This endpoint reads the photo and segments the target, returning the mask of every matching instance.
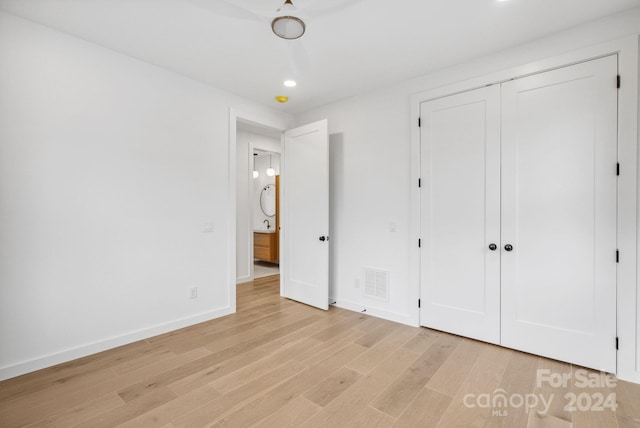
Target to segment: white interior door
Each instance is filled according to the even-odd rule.
[[[616,233],[617,91],[616,86],[617,56],[600,59],[511,81],[502,85],[502,345],[610,372],[616,371]]]
[[[421,190],[421,325],[495,343],[500,343],[500,252],[497,248],[500,243],[500,85],[495,85],[427,102],[421,104],[421,175],[423,183]]]
[[[281,171],[281,228],[280,233],[281,241],[281,292],[282,296],[310,305],[327,310],[329,302],[329,275],[328,271],[329,255],[329,190],[328,137],[327,120],[323,120],[284,132]]]

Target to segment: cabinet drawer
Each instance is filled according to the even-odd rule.
[[[265,233],[254,233],[254,246],[258,247],[268,247],[271,245],[272,237],[275,237],[275,234]]]
[[[266,247],[260,247],[256,246],[254,249],[254,258],[256,258],[266,260],[271,260],[271,252],[270,248]]]

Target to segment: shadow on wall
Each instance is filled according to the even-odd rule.
[[[338,214],[338,207],[342,205],[344,195],[342,183],[344,175],[344,133],[329,134],[329,235],[331,238],[329,242],[329,295],[332,299],[336,297],[336,264],[338,260],[338,255],[336,249],[336,238],[339,239],[339,232],[336,227]]]

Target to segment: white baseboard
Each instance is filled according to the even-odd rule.
[[[86,356],[155,336],[217,318],[230,314],[234,312],[232,308],[226,307],[161,324],[147,328],[141,329],[122,335],[82,345],[12,365],[0,368],[0,381],[18,376]]]
[[[415,327],[419,327],[419,321],[408,314],[396,313],[350,301],[330,298],[330,302],[334,306],[356,312],[360,312],[369,315],[387,320]]]
[[[620,370],[617,374],[617,379],[622,380],[633,383],[640,384],[640,371],[624,372],[620,372]]]
[[[236,284],[238,284],[248,282],[253,280],[254,279],[250,276],[246,276],[244,277],[238,277],[236,280]]]

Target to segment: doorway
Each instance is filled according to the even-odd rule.
[[[280,169],[281,131],[238,120],[236,127],[236,283],[251,281],[256,278],[279,274],[279,236],[278,229],[279,211],[277,199]]]
[[[252,215],[252,222],[249,233],[253,238],[253,258],[252,275],[253,279],[279,274],[279,263],[280,259],[279,244],[279,217],[280,212],[279,199],[280,153],[268,150],[257,148],[254,143],[250,142],[254,147],[251,154],[253,163],[251,177],[252,183],[249,187],[253,190],[250,194],[250,203],[249,209]]]
[[[242,141],[244,133],[251,133],[254,140],[270,137],[271,141],[263,150],[271,153],[270,163],[273,168],[273,153],[282,153],[282,190],[282,229],[276,226],[279,243],[276,258],[282,263],[281,296],[327,310],[329,302],[329,285],[328,281],[329,259],[328,243],[329,231],[328,121],[325,119],[291,129],[270,120],[250,119],[230,109],[229,154],[230,206],[232,211],[229,232],[236,237],[230,241],[229,261],[230,271],[230,303],[232,308],[236,308],[236,284],[252,280],[254,273],[254,243],[253,216],[249,206],[252,197],[253,166],[255,143],[246,138],[246,145]]]

